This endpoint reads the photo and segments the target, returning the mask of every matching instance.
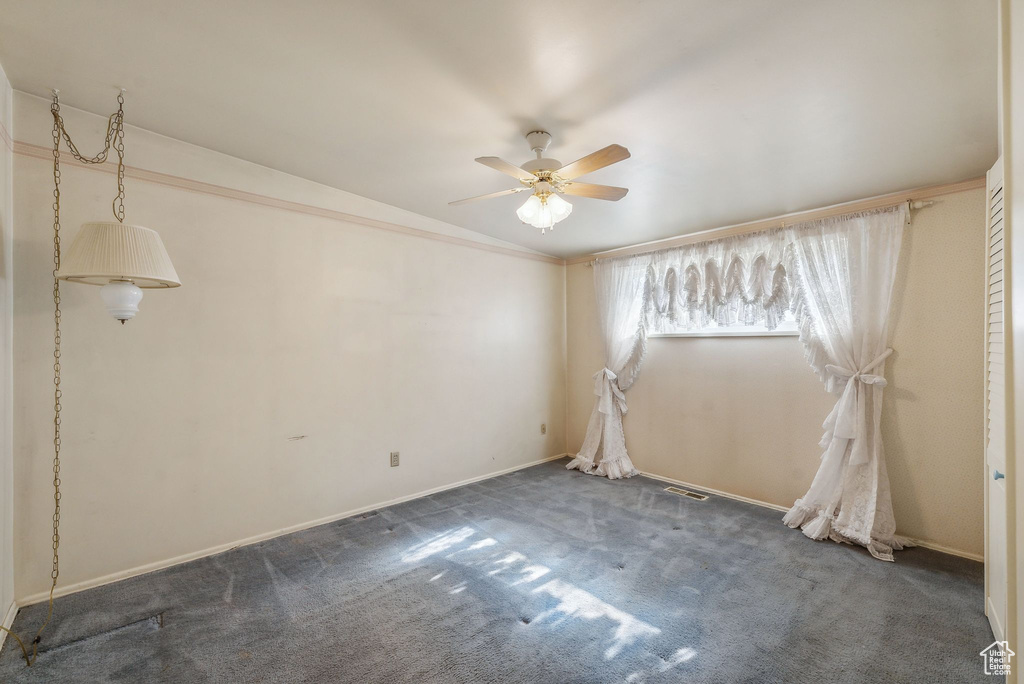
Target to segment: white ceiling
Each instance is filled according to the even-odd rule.
[[[108,114],[115,86],[127,87],[129,123],[555,255],[570,256],[923,185],[981,176],[996,157],[996,2],[980,0],[775,0],[576,0],[515,2],[391,0],[330,1],[168,0],[163,2],[0,0],[0,60],[15,88],[46,97],[51,86],[61,88],[63,103],[97,113]],[[522,195],[451,208],[448,201],[516,186],[515,181],[472,161],[477,156],[497,155],[519,165],[532,157],[522,135],[539,127],[555,136],[547,155],[567,163],[613,142],[627,146],[633,157],[581,179],[631,188],[618,204],[572,197],[573,215],[547,236],[518,222],[514,212]]]

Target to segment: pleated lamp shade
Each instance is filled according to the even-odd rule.
[[[140,288],[166,288],[177,287],[181,284],[160,237],[156,231],[144,227],[113,222],[93,222],[84,224],[68,250],[62,255],[58,278],[71,281],[97,285],[106,285],[112,281],[130,281]]]

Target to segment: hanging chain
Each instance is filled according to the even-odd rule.
[[[114,146],[118,156],[118,167],[117,171],[118,187],[118,194],[113,203],[113,208],[114,214],[119,223],[123,223],[125,214],[124,209],[124,200],[125,196],[124,181],[124,139],[123,118],[124,90],[122,89],[117,98],[118,106],[118,110],[115,115],[116,117],[116,130],[114,142]],[[108,136],[108,145],[110,140]]]
[[[124,200],[125,196],[124,179],[125,170],[123,161],[124,153],[124,138],[123,117],[124,92],[123,88],[117,96],[118,110],[108,117],[108,121],[104,147],[100,152],[90,158],[81,154],[66,129],[60,113],[56,91],[51,109],[54,119],[54,135],[57,140],[55,144],[55,154],[59,154],[59,141],[63,139],[74,159],[84,164],[92,165],[105,163],[112,148],[118,153],[118,168],[117,172],[118,186],[118,193],[112,204],[113,213],[118,222],[123,222],[125,214],[124,209]]]
[[[63,138],[75,159],[85,164],[101,164],[106,162],[109,151],[113,145],[118,155],[118,193],[113,202],[113,213],[120,223],[124,220],[123,107],[123,89],[118,96],[118,110],[109,117],[104,149],[92,157],[87,158],[81,155],[64,126],[60,111],[58,91],[54,91],[51,108],[54,124],[52,136],[53,141],[53,253],[54,349],[53,353],[54,397],[53,444],[54,448],[53,471],[54,512],[52,519],[52,548],[53,552],[48,613],[31,644],[32,650],[31,656],[21,638],[8,628],[0,626],[1,629],[13,636],[21,648],[23,656],[29,667],[36,661],[42,633],[52,618],[54,593],[59,575],[59,530],[61,501],[60,480],[61,430],[61,298],[59,272],[61,257],[60,214],[60,143]]]
[[[59,541],[60,497],[60,450],[61,444],[60,431],[61,391],[60,387],[61,379],[61,309],[60,280],[58,276],[61,256],[60,221],[60,181],[59,124],[56,118],[54,129],[53,174],[54,181],[53,202],[54,215],[53,264],[54,340],[54,441],[53,479],[55,508],[53,518],[53,559],[51,575],[53,586],[59,575],[59,558],[58,553]],[[59,105],[55,94],[52,109],[59,118]]]

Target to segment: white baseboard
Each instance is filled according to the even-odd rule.
[[[781,512],[787,512],[790,508],[718,490],[700,485],[666,477],[641,470],[641,475],[654,479],[739,501],[756,505]],[[985,561],[983,555],[956,549],[925,540],[910,537],[911,540],[915,545],[948,554],[981,562]]]
[[[569,456],[566,452],[530,462],[386,501],[373,504],[315,520],[298,524],[198,551],[151,563],[88,580],[64,586],[58,586],[54,593],[54,597],[64,596],[216,554],[236,548],[249,545],[336,521],[373,510],[387,507],[491,478]],[[24,607],[48,600],[49,590],[18,599],[12,609],[16,613],[18,608]]]
[[[17,601],[12,601],[2,621],[2,626],[6,629],[11,629],[19,608],[19,605]],[[7,631],[0,630],[0,649],[3,645],[7,636]]]
[[[915,545],[944,553],[984,563],[984,558],[983,554],[979,554],[956,549],[933,542],[914,538],[910,538]]]

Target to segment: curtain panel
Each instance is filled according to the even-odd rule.
[[[888,321],[901,241],[907,217],[905,204],[895,208],[819,221],[792,231],[794,308],[808,362],[838,400],[823,424],[825,432],[819,444],[824,450],[821,465],[807,493],[798,500],[783,519],[788,526],[801,528],[809,538],[863,544],[876,559],[893,561],[892,552],[910,544],[908,540],[896,535],[880,425],[885,362],[893,350],[888,347]]]
[[[596,398],[581,450],[566,467],[613,479],[632,476],[638,473],[627,454],[621,417],[627,412],[625,393],[635,381],[646,350],[646,327],[642,316],[647,304],[649,257],[645,255],[594,263],[594,282],[600,329],[605,351],[605,366],[593,376]]]
[[[902,206],[800,224],[795,226],[661,250],[646,254],[594,262],[594,280],[600,327],[606,354],[605,367],[594,375],[596,397],[583,446],[568,467],[614,479],[637,474],[626,450],[621,417],[627,412],[625,393],[636,379],[644,357],[647,333],[681,328],[699,328],[713,322],[721,326],[762,324],[773,330],[790,310],[796,318],[806,359],[838,402],[823,424],[821,465],[808,491],[787,514],[783,521],[811,538],[863,544],[877,559],[892,560],[892,551],[910,543],[896,535],[880,429],[885,360],[892,351],[887,347],[889,309],[907,207]]]

